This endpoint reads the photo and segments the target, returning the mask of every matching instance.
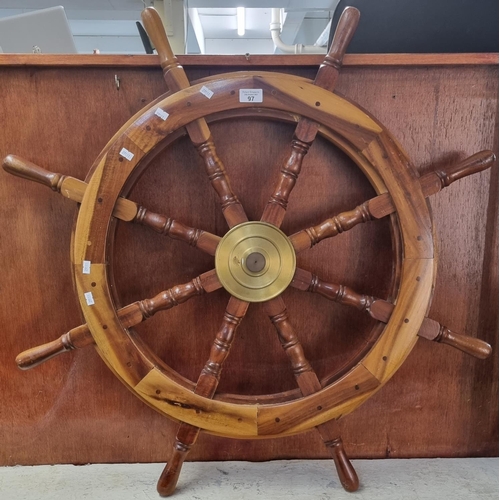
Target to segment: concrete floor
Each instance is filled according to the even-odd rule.
[[[466,459],[358,460],[353,461],[361,481],[360,490],[355,493],[347,493],[341,488],[331,462],[326,460],[299,460],[258,463],[240,462],[189,462],[184,465],[175,498],[177,500],[221,500],[225,499],[246,500],[260,499],[327,500],[495,500],[499,498],[499,471],[497,458]],[[0,500],[138,500],[159,498],[156,492],[156,481],[163,468],[163,464],[109,464],[101,465],[74,466],[70,465],[0,468]]]

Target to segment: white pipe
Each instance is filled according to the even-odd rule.
[[[245,8],[243,7],[237,7],[237,32],[238,36],[244,36],[245,34]]]
[[[304,45],[302,44],[288,45],[283,42],[280,37],[281,28],[280,13],[280,8],[271,8],[271,22],[270,26],[271,36],[275,47],[286,53],[322,53],[322,54],[326,53],[326,49],[324,48],[313,45]]]
[[[205,49],[205,38],[201,21],[199,13],[197,8],[188,8],[188,13],[195,35],[201,54],[205,54],[206,50]]]

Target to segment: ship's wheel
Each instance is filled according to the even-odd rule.
[[[290,435],[316,427],[333,458],[345,490],[356,491],[359,480],[344,451],[337,420],[352,411],[383,386],[408,356],[419,336],[449,344],[481,359],[489,355],[491,347],[483,341],[454,333],[427,317],[435,278],[434,230],[426,198],[458,179],[491,166],[496,158],[486,150],[446,170],[438,170],[419,178],[405,154],[383,125],[355,104],[333,93],[345,50],[356,28],[360,12],[353,8],[344,10],[330,50],[313,81],[279,73],[243,72],[215,76],[191,86],[171,50],[156,10],[149,8],[143,12],[144,24],[158,52],[170,93],[147,106],[120,129],[97,158],[85,182],[49,172],[11,154],[4,161],[4,168],[13,174],[40,182],[81,204],[72,244],[71,255],[76,291],[86,322],[55,341],[19,354],[17,364],[26,370],[64,351],[92,344],[115,375],[149,406],[180,422],[172,455],[158,483],[159,494],[166,496],[174,492],[183,461],[202,430],[226,437],[251,439]],[[214,266],[192,280],[121,308],[116,307],[109,264],[116,219],[139,223],[214,256]],[[209,180],[220,199],[222,212],[229,229],[223,237],[190,227],[138,205],[125,197],[153,157],[185,131],[203,160]],[[256,115],[297,124],[288,157],[282,166],[260,220],[249,220],[217,155],[207,122],[216,115],[221,119]],[[290,286],[362,310],[383,324],[378,340],[339,377],[320,379],[307,359],[281,294]],[[388,216],[392,218],[396,276],[392,301],[358,293],[348,287],[325,282],[310,271],[297,267],[296,254],[367,221]],[[291,193],[300,176],[302,161],[318,133],[352,158],[374,188],[378,196],[349,211],[334,216],[289,236],[280,229]],[[196,382],[188,380],[162,361],[131,328],[156,313],[223,287],[230,298],[206,362]],[[288,356],[299,390],[258,396],[217,394],[218,380],[237,330],[251,304],[259,301],[275,328],[282,346]]]

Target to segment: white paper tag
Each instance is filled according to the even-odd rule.
[[[167,112],[160,108],[157,108],[154,114],[159,117],[164,121],[168,118],[169,114]]]
[[[84,260],[83,262],[83,266],[82,273],[85,274],[90,274],[91,268],[91,261]]]
[[[209,89],[205,86],[204,86],[200,89],[200,93],[201,93],[206,97],[209,99],[213,96],[214,92]]]
[[[122,148],[119,154],[125,158],[129,161],[133,160],[134,154],[125,148]]]
[[[239,89],[239,102],[250,102],[255,103],[253,102],[259,103],[263,102],[263,89]]]
[[[87,305],[90,306],[95,304],[93,297],[92,292],[85,292],[84,295]]]

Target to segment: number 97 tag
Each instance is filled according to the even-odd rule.
[[[254,103],[259,103],[263,102],[263,89],[239,89],[239,102]]]

